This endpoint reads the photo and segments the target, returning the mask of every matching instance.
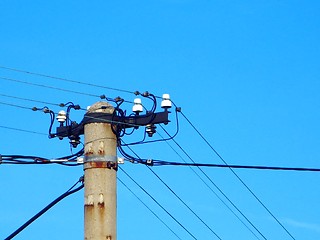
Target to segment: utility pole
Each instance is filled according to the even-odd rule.
[[[71,145],[76,148],[80,142],[80,134],[85,136],[84,158],[84,240],[116,240],[116,225],[117,189],[116,185],[117,181],[117,173],[118,163],[116,154],[117,150],[117,137],[112,128],[120,132],[130,129],[136,130],[140,127],[145,127],[145,132],[151,138],[156,131],[156,124],[169,124],[169,115],[172,104],[168,94],[163,95],[161,104],[162,112],[155,112],[157,104],[157,97],[147,92],[142,93],[136,92],[134,93],[153,101],[153,107],[144,114],[141,99],[135,98],[132,110],[134,114],[125,115],[127,113],[118,107],[125,101],[119,97],[112,100],[118,105],[114,109],[112,105],[106,102],[98,102],[90,107],[79,124],[70,120],[69,115],[72,108],[76,110],[80,109],[80,105],[69,104],[67,112],[63,111],[59,112],[57,119],[60,124],[55,133],[51,132],[53,121],[51,123],[49,130],[49,134],[50,138],[57,137],[61,140],[67,137]],[[181,109],[177,107],[175,111],[180,113]],[[145,161],[146,164],[152,165],[152,162]],[[104,95],[100,98],[106,99]],[[115,110],[117,114],[113,114]],[[130,160],[134,160],[129,156]]]
[[[117,179],[117,159],[116,152],[117,142],[116,137],[111,128],[111,122],[100,122],[97,119],[97,122],[91,122],[84,125],[85,146],[84,171],[84,240],[114,240],[117,238],[116,231],[116,215],[117,189],[116,185]],[[113,113],[114,109],[111,105],[105,102],[97,102],[89,108],[88,113],[100,113],[109,115]]]

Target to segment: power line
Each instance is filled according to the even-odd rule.
[[[52,207],[65,198],[70,195],[81,190],[84,186],[83,181],[83,177],[81,177],[75,184],[64,193],[50,203],[44,208],[36,214],[20,227],[7,237],[6,236],[5,240],[9,240],[16,236],[17,235],[32,223],[46,212]],[[74,188],[78,183],[81,183],[81,186]]]
[[[127,91],[120,89],[111,88],[93,84],[62,78],[52,76],[43,74],[26,71],[7,67],[3,66],[0,66],[0,68],[12,71],[14,71],[44,77],[50,78],[58,80],[70,82],[89,86],[104,88],[111,90],[127,92],[128,93],[132,93],[134,92]],[[22,83],[40,87],[43,87],[58,90],[73,93],[90,96],[95,97],[99,97],[101,96],[91,94],[78,92],[76,91],[59,88],[45,85],[43,84],[37,84],[19,80],[4,77],[0,77],[0,79]],[[265,209],[292,238],[294,239],[294,238],[289,232],[281,223],[272,213],[262,202],[255,194],[232,169],[233,168],[228,167],[238,179],[247,189],[256,199]],[[227,165],[228,165],[225,161],[221,156],[195,127],[187,117],[182,113],[182,114],[189,123],[200,136],[208,145],[223,162]],[[19,107],[18,105],[10,104],[13,106]],[[20,108],[24,108],[26,107],[22,107]]]
[[[178,239],[182,240],[166,223],[147,205],[143,200],[142,202],[142,199],[133,192],[118,176],[118,181],[130,192],[152,213],[158,220],[170,230],[170,232],[172,232]]]
[[[0,128],[11,130],[23,132],[28,133],[40,135],[43,135],[48,136],[48,134],[43,133],[35,131],[28,130],[12,127],[11,127],[0,125]]]
[[[241,215],[261,236],[266,240],[267,239],[262,233],[246,216],[231,200],[222,190],[218,185],[214,183],[212,179],[205,173],[205,171],[198,166],[199,171],[208,179],[211,183],[224,197]],[[195,162],[191,157],[179,143],[174,139],[171,140],[180,148],[180,149],[194,164]],[[167,134],[170,136],[170,134],[163,128],[162,128],[166,133]]]
[[[28,107],[16,104],[3,102],[0,102],[0,104],[4,105],[18,108],[23,109],[32,110],[32,108],[30,107]]]
[[[29,85],[34,86],[50,89],[66,92],[71,93],[88,96],[98,98],[96,97],[100,98],[100,95],[93,94],[76,91],[62,88],[51,86],[43,84],[32,83],[30,82],[16,79],[4,77],[0,76],[0,79],[13,82]]]
[[[9,70],[11,71],[23,73],[36,76],[48,78],[62,81],[66,82],[75,83],[83,85],[89,86],[106,89],[116,91],[127,93],[134,93],[134,92],[122,89],[109,87],[95,84],[79,81],[55,76],[39,73],[23,70],[15,68],[12,68],[4,66],[0,66],[1,69]]]
[[[0,154],[0,164],[48,164],[55,163],[64,165],[69,166],[73,166],[82,165],[82,164],[77,162],[78,158],[82,156],[84,152],[84,148],[81,149],[81,150],[73,154],[53,159],[50,159],[42,157],[37,156],[21,155],[10,155]]]
[[[140,95],[139,91],[130,91],[125,89],[110,87],[108,86],[95,84],[82,81],[74,80],[66,78],[59,77],[51,75],[45,74],[29,71],[19,69],[15,68],[12,68],[4,66],[0,66],[1,69],[9,70],[10,71],[22,73],[36,76],[48,78],[61,81],[72,83],[76,83],[76,84],[88,86],[104,89],[121,92],[126,93],[138,95],[139,93]],[[154,96],[159,99],[163,97],[161,97],[156,95]]]
[[[250,231],[255,237],[255,238],[260,239],[253,231],[252,229],[248,227],[246,223],[241,219],[229,205],[221,198],[207,182],[200,176],[198,172],[197,172],[190,166],[188,166],[189,168],[201,181],[223,204],[240,222],[244,225],[246,229]],[[187,163],[185,159],[181,156],[179,152],[171,146],[167,140],[166,142],[168,145],[177,155],[184,163]],[[251,221],[248,221],[248,220],[245,216],[245,219],[252,225]],[[158,132],[159,135],[163,138],[161,134]],[[230,202],[232,200],[226,199]],[[236,210],[237,210],[239,211],[240,210],[236,208]],[[160,124],[161,128],[164,128],[161,126]],[[217,185],[216,188],[218,187]],[[218,189],[219,191],[219,188]]]
[[[229,168],[230,170],[242,184],[251,194],[260,204],[269,214],[282,228],[291,238],[295,240],[295,239],[293,236],[287,229],[278,219],[269,209],[260,199],[249,187],[240,177],[232,168]],[[209,147],[218,157],[225,165],[229,165],[228,164],[224,159],[215,149],[209,142],[200,132],[195,126],[186,116],[182,111],[181,113],[182,115],[191,126],[203,140]]]
[[[221,240],[221,238],[206,222],[193,210],[191,208],[181,197],[179,197],[177,193],[166,183],[165,182],[162,178],[147,165],[146,166],[159,181],[175,196],[192,214],[214,234],[217,238]],[[142,160],[134,150],[128,146],[129,149],[141,160]]]
[[[39,103],[49,105],[55,106],[59,106],[62,104],[57,104],[55,103],[43,101],[37,100],[27,98],[19,97],[5,94],[1,94],[0,92],[0,96],[1,96],[14,99],[26,101],[37,103]]]
[[[118,168],[132,181],[144,192],[162,209],[164,211],[182,228],[194,239],[197,239],[190,231],[177,220],[174,216],[159,203],[153,196],[149,193],[137,182],[123,169],[120,167]]]
[[[197,163],[188,163],[174,162],[158,160],[153,160],[154,166],[179,166],[200,167],[209,167],[222,168],[243,169],[265,170],[288,171],[299,171],[316,172],[320,172],[320,168],[313,168],[293,167],[284,167],[264,166],[259,166],[239,165],[227,165],[217,164]]]
[[[177,199],[185,206],[190,210],[192,214],[206,226],[217,238],[221,240],[222,238],[206,223],[198,214],[194,212],[189,205],[178,196],[176,192],[172,190],[172,188],[167,185],[160,177],[160,176],[153,171],[149,166],[146,167],[158,178],[160,182],[162,182]]]

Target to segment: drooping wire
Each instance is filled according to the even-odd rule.
[[[182,228],[194,239],[198,239],[184,226],[167,210],[148,192],[135,180],[121,167],[119,165],[119,169],[133,182],[146,194],[164,211]]]
[[[229,165],[217,164],[197,163],[188,163],[174,162],[158,160],[153,160],[153,166],[179,166],[200,167],[207,167],[222,168],[243,169],[264,170],[288,171],[292,171],[313,172],[320,172],[320,168],[314,168],[294,167],[287,167],[267,166],[262,166],[242,165]]]
[[[9,240],[13,238],[17,235],[32,223],[46,212],[55,205],[62,200],[68,196],[80,190],[84,187],[83,181],[83,177],[79,177],[81,178],[71,187],[64,193],[58,197],[50,203],[44,208],[32,217],[25,223],[11,234],[7,237],[6,236],[5,240]],[[73,187],[80,183],[82,184],[79,187],[75,188]]]
[[[14,99],[26,101],[31,102],[45,104],[45,105],[60,106],[60,104],[58,104],[50,102],[43,101],[37,100],[26,98],[15,96],[10,95],[6,94],[1,94],[0,92],[0,96]]]
[[[37,111],[41,111],[45,113],[50,115],[50,123],[48,133],[48,137],[51,138],[56,137],[56,134],[52,133],[53,123],[54,125],[55,117],[56,113],[54,112],[46,106],[42,107],[43,108],[33,107],[28,107],[16,104],[1,102],[0,103],[1,104],[6,105],[6,106],[19,108],[28,110]],[[73,104],[72,102],[69,102],[65,104],[61,103],[58,105],[61,107],[67,107],[67,126],[71,126],[72,124],[72,122],[70,118],[70,109],[81,110],[79,109],[84,110],[78,105]],[[29,100],[32,101],[34,100]]]
[[[68,102],[64,104],[63,103],[64,107],[67,107],[66,116],[66,126],[71,126],[72,122],[70,118],[70,113],[71,109],[79,110],[80,108],[80,106],[78,105],[76,105],[72,102]]]
[[[109,87],[95,84],[91,83],[83,82],[69,79],[45,74],[28,71],[15,68],[12,68],[4,66],[0,66],[1,69],[4,69],[12,71],[17,72],[23,73],[36,76],[48,78],[58,80],[72,83],[76,83],[82,85],[89,86],[106,89],[116,91],[127,93],[134,93],[134,92],[122,89]]]
[[[45,113],[49,113],[51,121],[49,128],[49,135],[48,133],[49,138],[53,137],[53,134],[51,133],[53,124],[55,119],[55,113],[47,107],[40,108],[34,107],[28,107],[16,104],[1,102],[0,103],[7,106],[19,108],[28,110],[37,111],[43,111]],[[27,130],[25,131],[26,133],[27,131]],[[10,128],[13,129],[15,128]],[[21,130],[23,131],[25,130]]]
[[[213,180],[207,175],[203,169],[198,166],[198,169],[211,183],[224,197],[240,214],[260,235],[262,237],[266,240],[267,239],[264,235],[248,218],[233,202],[222,190],[217,184],[215,184]],[[174,139],[171,140],[178,146],[178,147],[188,158],[191,162],[195,163],[195,162],[182,146]],[[170,135],[163,127],[163,129],[166,133],[166,134],[170,136]]]
[[[93,94],[76,91],[62,88],[51,86],[43,84],[39,84],[26,81],[10,78],[0,76],[0,79],[12,82],[20,83],[28,85],[40,87],[50,89],[66,92],[71,93],[88,96],[98,98],[101,96],[99,95]]]
[[[242,184],[250,193],[260,204],[269,214],[279,225],[291,238],[295,240],[294,236],[288,231],[288,230],[280,221],[271,211],[262,201],[251,189],[240,177],[232,168],[229,168],[230,170],[233,174]],[[217,151],[201,133],[195,126],[186,116],[182,111],[182,115],[190,125],[196,132],[200,137],[207,145],[218,157],[225,165],[229,165],[228,164],[224,159]]]
[[[47,136],[47,133],[45,133],[34,131],[23,129],[12,127],[1,125],[0,124],[0,128],[11,130],[23,132],[28,133],[40,135],[44,135]]]
[[[51,120],[49,127],[48,133],[48,137],[51,138],[55,136],[52,132],[52,128],[55,120],[55,113],[47,107],[45,106],[46,107],[41,108],[43,109],[33,108],[34,111],[41,110],[45,113],[49,113]]]
[[[84,152],[84,149],[81,149],[81,150],[74,154],[57,158],[55,159],[50,159],[42,157],[35,156],[17,155],[0,155],[0,164],[58,164],[66,166],[75,166],[82,165],[82,163],[77,163],[77,158],[82,156]]]
[[[190,212],[207,228],[208,228],[210,232],[214,234],[217,238],[221,240],[221,237],[205,222],[190,206],[174,191],[157,173],[150,168],[150,166],[146,165],[146,166],[151,173],[170,191]],[[128,147],[133,154],[141,161],[143,160],[139,157],[139,156],[132,148],[128,146]]]
[[[119,97],[111,100],[117,104],[115,108],[113,117],[111,121],[114,125],[113,130],[116,135],[120,137],[127,135],[131,135],[139,126],[132,123],[127,123],[124,125],[123,123],[126,116],[126,111],[121,110],[120,105],[124,102],[128,102]],[[3,96],[32,102],[49,103],[47,104],[63,107],[67,107],[67,119],[66,127],[71,126],[70,113],[70,108],[85,110],[78,105],[76,105],[70,102],[63,104],[62,103],[58,104],[41,101],[18,97],[4,94]],[[46,113],[50,113],[51,119],[49,130],[49,138],[57,137],[52,132],[52,128],[54,123],[55,117],[55,113],[47,107],[41,108],[37,108],[35,107],[31,108],[15,104],[7,103],[0,102],[1,103],[8,106],[17,107],[25,109],[40,110],[44,111]],[[153,104],[152,108],[149,110],[147,110],[145,117],[150,117],[150,122],[152,122],[155,116],[154,112],[156,109],[157,103],[156,101],[157,97],[150,93],[146,92],[141,94],[144,97],[152,100]],[[149,141],[145,141],[146,132],[144,132],[143,140],[132,144],[150,143],[154,142],[165,141],[162,139],[155,140]],[[176,116],[177,128],[176,133],[172,136],[175,137],[179,130],[178,115],[178,111],[176,111]],[[126,132],[127,128],[125,125],[131,125],[132,129],[130,133]],[[99,97],[102,99],[110,99],[103,95]],[[114,116],[118,117],[118,121],[114,121]],[[39,86],[45,87],[49,87],[42,84]],[[93,117],[91,118],[99,120],[97,119],[99,118]],[[13,79],[15,81],[21,81]],[[27,83],[24,80],[23,83]],[[84,127],[82,125],[78,127]],[[40,84],[36,84],[37,86]],[[89,116],[86,117],[89,118]],[[68,129],[71,130],[71,128]]]
[[[190,165],[189,168],[201,181],[221,202],[241,223],[256,237],[254,238],[260,239],[252,229],[248,227],[244,220],[239,217],[236,213],[216,192],[200,175],[200,174],[193,169]],[[167,140],[166,142],[167,144],[184,163],[188,163],[186,161],[176,149],[175,150]],[[156,164],[152,164],[152,166],[157,166],[157,162]],[[163,138],[164,138],[159,132],[158,134]],[[246,217],[245,219],[248,221],[248,220]],[[230,199],[229,203],[231,201]],[[146,159],[145,161],[147,161]],[[252,225],[251,223],[250,225]]]
[[[160,182],[164,184],[171,193],[187,208],[201,223],[205,225],[205,227],[219,239],[221,240],[222,238],[206,223],[191,207],[179,196],[178,195],[167,183],[165,183],[163,179],[150,168],[150,166],[146,165],[146,167],[158,178]]]
[[[39,110],[44,112],[45,113],[49,113],[51,121],[50,123],[49,130],[49,135],[48,133],[49,138],[53,137],[55,135],[50,132],[52,132],[52,128],[55,118],[55,113],[47,107],[40,108],[34,107],[26,107],[21,105],[15,104],[10,103],[0,102],[0,104],[6,105],[7,106],[19,108],[29,110],[35,111],[39,111]],[[28,132],[32,132],[33,131],[24,130],[20,129],[20,131]],[[19,130],[16,128],[10,128],[12,129]]]
[[[170,137],[166,138],[162,137],[160,139],[152,140],[145,141],[146,137],[146,132],[144,132],[144,136],[142,140],[135,142],[129,143],[125,143],[127,144],[122,143],[122,146],[130,146],[134,145],[143,144],[159,142],[164,142],[169,141],[176,137],[179,132],[179,120],[178,116],[179,110],[178,112],[176,108],[175,114],[176,124],[176,130],[174,134],[172,136],[170,133]],[[161,126],[160,124],[161,128],[163,128],[162,125]],[[159,134],[158,131],[157,133]]]
[[[149,210],[167,229],[179,239],[182,240],[177,234],[177,233],[172,230],[173,229],[169,227],[169,225],[164,222],[150,207],[138,196],[118,177],[119,178],[117,178],[120,183],[132,194]]]
[[[8,103],[4,102],[0,102],[0,104],[12,107],[14,107],[22,109],[32,110],[32,108],[16,104]]]

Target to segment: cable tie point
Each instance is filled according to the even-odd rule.
[[[77,163],[82,164],[84,163],[84,157],[77,157]]]
[[[147,97],[151,94],[147,91],[141,94],[141,95],[145,97]]]
[[[120,96],[116,97],[114,100],[115,102],[119,102],[123,100]]]
[[[152,159],[148,159],[146,162],[146,165],[151,166],[155,165],[154,164]]]
[[[124,158],[118,157],[117,160],[118,164],[124,164],[125,162],[124,163]]]
[[[42,109],[44,113],[50,113],[50,109],[47,107],[45,107]]]
[[[83,183],[84,181],[84,176],[82,176],[79,178],[79,182]]]

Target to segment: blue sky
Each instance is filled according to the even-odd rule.
[[[168,93],[189,119],[229,164],[302,167],[320,168],[319,105],[320,72],[319,63],[320,21],[318,1],[266,1],[170,0],[148,1],[64,1],[46,2],[0,1],[0,65],[130,91],[148,91],[158,95]],[[318,173],[235,170],[241,178],[296,239],[316,239],[320,237]],[[0,165],[1,194],[0,199],[0,238],[4,238],[47,204],[66,190],[84,173],[82,167],[69,168],[57,165],[34,166]],[[257,239],[188,167],[163,166],[152,169],[223,239]],[[41,156],[52,158],[70,154],[69,142],[48,138],[44,135],[11,130],[2,127],[8,127],[47,133],[50,117],[42,113],[0,104],[2,115],[0,122],[1,145],[0,154],[16,154]],[[77,192],[61,202],[16,237],[16,239],[83,239],[83,192]],[[202,168],[267,239],[292,239],[227,169]],[[137,200],[120,182],[118,188],[118,239],[175,239],[174,235]],[[216,239],[214,235],[177,200],[144,166],[126,163],[123,168],[199,239]],[[71,101],[84,107],[100,100],[98,98],[18,83],[1,79],[0,102],[30,107],[45,105],[3,96],[5,95],[57,103]],[[219,159],[181,115],[179,119],[180,130],[176,140],[194,161],[204,163],[222,163]],[[133,94],[92,87],[0,69],[0,77],[9,78],[97,95],[120,96],[129,101],[135,99]],[[176,161],[189,160],[173,142],[169,142],[170,146],[166,143],[145,144],[134,148],[140,157]],[[193,239],[123,174],[119,171],[118,176],[165,222],[183,239]],[[138,132],[132,136],[124,137],[125,142],[138,140],[142,133]],[[80,122],[84,112],[72,112],[72,118]],[[174,114],[171,122],[166,128],[170,133],[175,131]],[[128,104],[123,106],[128,112],[132,107]],[[56,113],[59,107],[51,107]]]

